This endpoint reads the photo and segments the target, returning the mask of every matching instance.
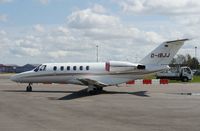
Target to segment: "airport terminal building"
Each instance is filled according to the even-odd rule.
[[[31,70],[35,68],[38,64],[28,64],[21,66],[20,66],[13,64],[0,64],[0,73],[21,73],[22,72]]]

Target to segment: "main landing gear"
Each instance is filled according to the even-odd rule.
[[[89,86],[88,87],[87,91],[90,95],[94,95],[99,93],[102,92],[103,88],[104,87],[98,87],[91,85]]]
[[[32,85],[31,87],[32,83],[28,83],[30,84],[26,87],[26,91],[28,92],[32,92]]]

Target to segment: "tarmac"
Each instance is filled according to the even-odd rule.
[[[33,92],[26,92],[25,89],[28,84],[19,84],[12,82],[8,79],[10,75],[0,75],[0,131],[200,131],[200,84],[183,83],[163,85],[156,84],[152,85],[121,85],[118,87],[106,87],[101,94],[91,96],[86,93],[84,86],[57,84],[33,84]]]

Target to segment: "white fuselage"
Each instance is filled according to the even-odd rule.
[[[48,63],[40,65],[33,70],[22,73],[15,75],[10,78],[13,81],[23,83],[29,83],[26,89],[28,91],[32,91],[31,85],[34,83],[51,83],[74,84],[78,84],[88,86],[87,92],[94,92],[101,91],[103,87],[120,84],[127,82],[131,80],[140,79],[144,77],[144,75],[155,73],[162,70],[168,69],[169,67],[168,65],[170,62],[187,39],[179,39],[181,40],[170,41],[166,41],[161,44],[146,56],[138,63],[125,62],[121,61],[114,61],[94,63]]]
[[[128,62],[114,61],[109,61],[111,62],[87,63],[49,63],[43,64],[39,66],[33,70],[21,73],[11,77],[11,80],[22,83],[52,83],[73,84],[77,84],[84,85],[84,83],[79,79],[90,79],[98,82],[108,86],[110,85],[114,85],[123,83],[131,80],[138,79],[142,78],[145,74],[149,74],[152,73],[168,68],[167,66],[151,66],[147,67],[144,69],[138,69],[138,64],[136,64]]]

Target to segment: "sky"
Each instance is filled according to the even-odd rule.
[[[191,39],[181,49],[177,54],[189,54],[194,57],[195,55],[195,45],[197,48],[197,57],[200,58],[200,0],[0,0],[0,63],[7,64],[14,64],[23,65],[28,63],[33,64],[56,62],[92,62],[96,61],[96,47],[98,44],[99,57],[99,61],[106,61],[113,60],[137,62],[161,43],[165,41],[186,38]]]

